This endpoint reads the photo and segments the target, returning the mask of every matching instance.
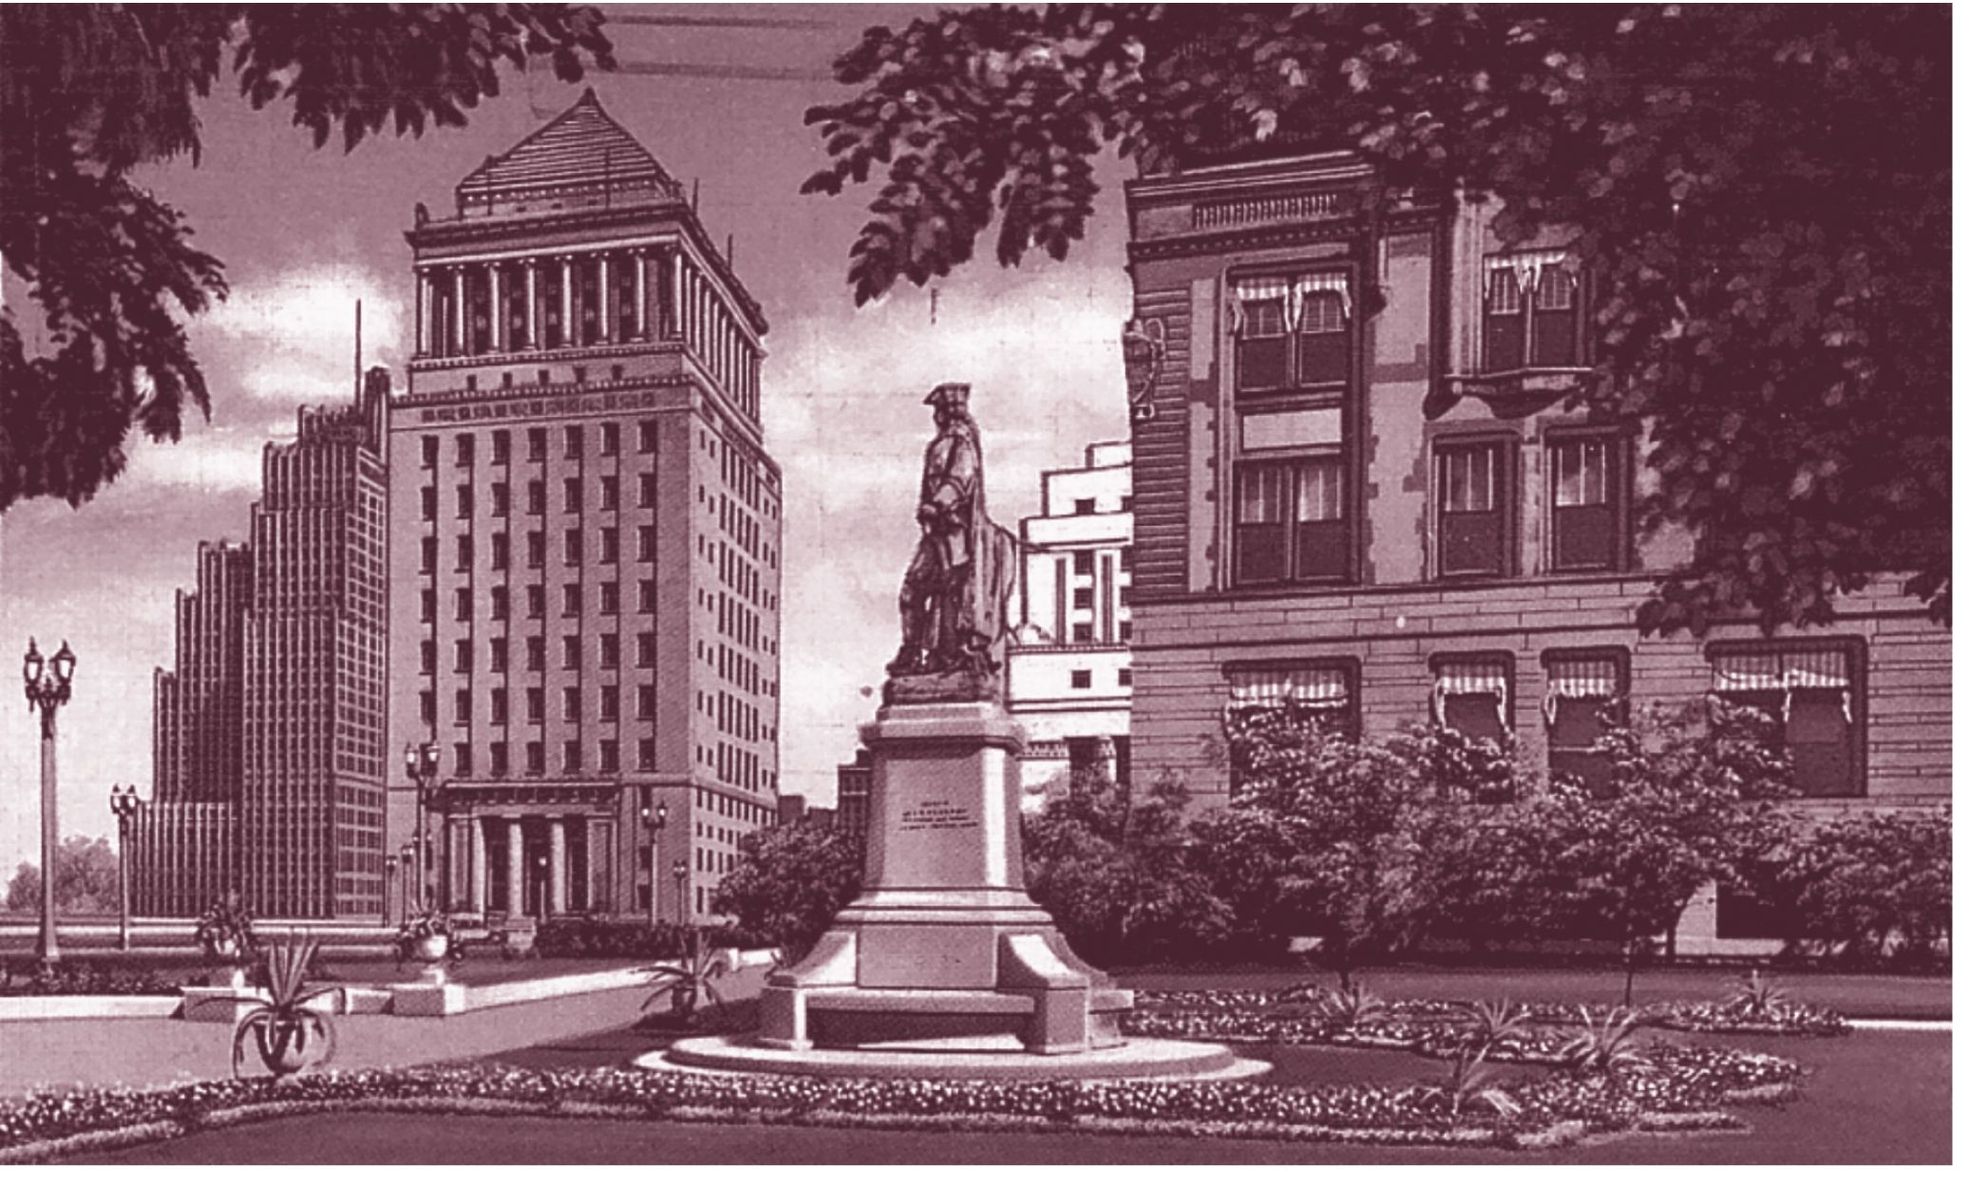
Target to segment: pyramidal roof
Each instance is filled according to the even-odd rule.
[[[485,206],[527,196],[588,190],[674,190],[678,183],[634,137],[604,111],[592,86],[567,110],[502,154],[488,158],[457,185],[456,195],[461,211],[471,206]]]

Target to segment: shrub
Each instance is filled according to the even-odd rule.
[[[742,930],[786,951],[789,958],[798,958],[823,934],[835,915],[861,891],[864,859],[860,841],[848,832],[803,821],[756,830],[740,838],[738,863],[726,874],[712,895],[711,907],[716,912],[734,917]]]
[[[1931,962],[1950,934],[1952,857],[1950,812],[1945,809],[1936,813],[1857,814],[1828,822],[1783,846],[1768,890],[1795,925],[1793,953],[1834,958],[1857,965],[1874,965],[1890,957],[1911,963]]]

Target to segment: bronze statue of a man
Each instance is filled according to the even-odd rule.
[[[983,465],[978,429],[968,410],[968,384],[938,385],[924,401],[933,408],[938,433],[925,450],[916,518],[922,534],[901,589],[902,646],[887,669],[891,676],[951,673],[990,675],[998,668],[993,651],[1007,629],[1005,607],[1016,576],[1017,541],[989,518],[986,510]]]

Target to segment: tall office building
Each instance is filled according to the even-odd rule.
[[[431,217],[420,204],[411,232],[417,288],[417,349],[406,394],[390,407],[391,752],[434,742],[440,765],[426,815],[433,897],[457,911],[538,918],[573,912],[700,919],[742,833],[772,822],[777,781],[781,473],[764,449],[758,411],[764,315],[700,224],[689,194],[587,91],[573,107],[459,183],[450,217]],[[416,829],[416,789],[392,763],[393,840]]]
[[[253,507],[250,545],[201,546],[197,592],[178,594],[177,671],[155,676],[153,803],[139,816],[133,842],[133,905],[138,913],[189,917],[233,890],[257,916],[289,918],[374,917],[383,906],[384,478],[379,442],[389,376],[373,370],[360,398],[350,407],[301,410],[296,441],[267,445],[263,457],[263,498]]]
[[[1064,786],[1073,775],[1097,771],[1124,784],[1130,776],[1131,621],[1130,598],[1133,522],[1130,444],[1110,441],[1087,447],[1084,466],[1042,473],[1042,513],[1021,520],[1022,566],[1019,619],[1007,655],[1007,709],[1027,729],[1029,742],[1020,764],[1026,809],[1039,809],[1047,792]]]

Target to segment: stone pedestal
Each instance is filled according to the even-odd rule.
[[[770,978],[762,994],[759,1044],[778,1049],[986,1047],[1011,1040],[1031,1054],[1073,1054],[1120,1045],[1119,1018],[1132,1004],[1130,993],[1112,988],[1104,975],[1080,961],[1025,890],[1019,836],[1018,756],[1024,739],[1019,726],[994,702],[890,702],[861,733],[874,770],[864,893],[842,911],[805,961]]]

